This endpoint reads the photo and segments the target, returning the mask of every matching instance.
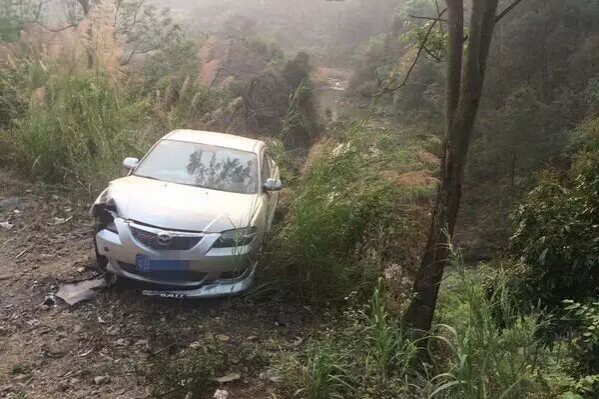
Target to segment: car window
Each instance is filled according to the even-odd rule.
[[[258,181],[257,162],[257,157],[254,153],[216,146],[172,140],[161,140],[153,149],[136,169],[134,175],[163,181],[190,185],[229,192],[253,194],[257,192]]]
[[[262,171],[262,184],[266,183],[267,179],[271,177],[270,165],[267,154],[263,154]]]

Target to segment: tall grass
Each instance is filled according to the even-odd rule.
[[[539,376],[539,367],[548,352],[539,341],[537,334],[543,323],[538,315],[523,318],[514,313],[513,299],[506,285],[499,288],[491,297],[485,293],[479,272],[465,269],[458,256],[453,261],[456,270],[442,294],[442,301],[449,297],[456,312],[450,312],[447,321],[456,325],[438,324],[432,334],[417,341],[411,339],[398,318],[388,312],[384,290],[376,288],[367,308],[361,311],[349,311],[331,325],[322,336],[313,340],[308,351],[290,367],[284,368],[285,384],[294,386],[297,397],[310,399],[314,398],[337,397],[363,399],[367,398],[434,399],[527,399],[532,394],[547,394]],[[496,308],[503,309],[499,315]]]
[[[283,381],[279,387],[285,397],[293,396],[308,399],[343,398],[398,398],[407,393],[409,388],[405,378],[419,351],[417,343],[410,340],[403,332],[397,320],[389,314],[384,299],[385,295],[380,284],[365,308],[347,311],[316,339],[312,341],[306,353],[299,357],[286,358],[277,371],[283,375]]]
[[[405,172],[435,173],[419,161],[415,154],[422,150],[423,144],[417,141],[402,140],[391,132],[369,128],[362,124],[349,126],[347,135],[339,140],[328,139],[318,144],[310,153],[307,167],[297,181],[294,198],[285,221],[274,242],[271,264],[276,273],[283,274],[287,281],[296,282],[298,290],[309,301],[324,302],[341,300],[354,290],[370,295],[382,270],[394,264],[404,267],[412,263],[413,254],[418,251],[426,222],[426,211],[418,202],[432,195],[433,187],[419,181],[407,185],[395,178]]]
[[[101,79],[88,77],[71,77],[65,78],[51,77],[43,89],[42,98],[32,103],[22,118],[16,121],[15,128],[4,133],[4,141],[10,149],[10,159],[3,159],[19,166],[34,178],[50,182],[74,183],[89,190],[96,188],[117,174],[123,157],[130,155],[139,155],[146,145],[147,128],[143,117],[147,112],[147,104],[143,102],[130,102],[113,87]]]
[[[440,342],[439,347],[443,348],[444,356],[433,356],[438,374],[424,385],[423,392],[431,398],[455,398],[472,399],[495,398],[526,398],[529,393],[535,391],[534,380],[538,364],[544,349],[537,335],[544,322],[539,313],[524,317],[517,314],[513,294],[507,289],[507,280],[497,280],[497,287],[490,297],[485,291],[478,275],[482,271],[476,272],[466,270],[459,254],[454,254],[453,260],[455,285],[449,294],[457,297],[466,308],[465,319],[448,321],[463,325],[459,330],[447,324],[439,324],[431,340]]]

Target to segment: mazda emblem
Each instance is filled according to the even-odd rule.
[[[172,236],[170,234],[166,233],[162,233],[158,234],[158,244],[162,246],[168,246],[170,245],[172,240]]]

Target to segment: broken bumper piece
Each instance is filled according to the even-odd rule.
[[[249,289],[253,283],[256,265],[255,264],[242,276],[235,280],[221,280],[206,284],[196,289],[184,290],[143,290],[141,294],[148,296],[155,296],[165,298],[185,299],[202,298],[213,298],[226,297],[243,293]]]

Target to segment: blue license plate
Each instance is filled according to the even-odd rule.
[[[189,270],[189,261],[181,260],[164,260],[150,259],[143,255],[136,255],[136,270],[142,272],[165,271],[185,271]]]

